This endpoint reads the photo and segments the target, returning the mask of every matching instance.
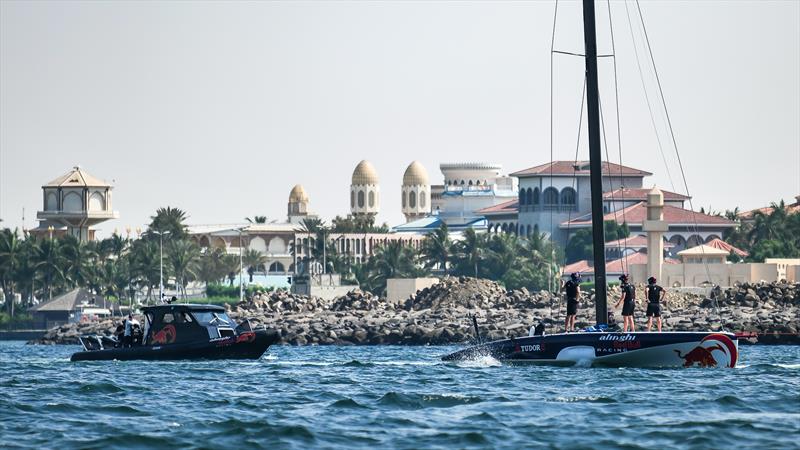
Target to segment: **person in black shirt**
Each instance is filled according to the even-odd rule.
[[[581,292],[580,291],[580,273],[572,273],[569,280],[565,283],[563,287],[565,291],[567,300],[567,311],[565,323],[565,331],[567,332],[574,331],[575,319],[577,314],[578,304]]]
[[[662,324],[660,307],[664,300],[666,292],[662,287],[656,284],[657,281],[655,277],[650,277],[648,280],[648,286],[645,287],[645,291],[648,302],[646,316],[648,317],[647,328],[648,333],[651,329],[654,316],[657,320],[657,328],[660,333],[662,330]]]
[[[615,307],[619,307],[621,302],[623,305],[622,311],[623,321],[623,332],[631,332],[635,331],[634,317],[635,301],[635,289],[632,285],[628,283],[628,276],[624,274],[619,277],[622,284],[621,285],[622,294],[620,300],[616,303]]]

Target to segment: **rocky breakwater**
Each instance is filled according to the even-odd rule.
[[[228,307],[230,316],[238,321],[245,319],[279,331],[282,343],[294,345],[339,345],[386,344],[417,345],[462,343],[474,340],[470,316],[477,315],[482,338],[491,340],[526,335],[530,327],[543,322],[548,333],[562,331],[566,305],[562,296],[545,291],[507,290],[495,282],[465,277],[449,277],[399,303],[392,303],[381,297],[356,289],[344,296],[328,301],[313,297],[298,296],[282,291],[259,295]],[[693,331],[726,330],[755,333],[761,343],[800,343],[797,333],[800,328],[800,284],[773,283],[769,284],[748,284],[714,292],[714,299],[701,295],[669,290],[663,312],[664,330]],[[106,321],[90,324],[72,324],[50,330],[39,343],[77,343],[78,335],[99,333],[110,335],[116,327],[117,321]],[[576,326],[583,327],[593,324],[595,315],[593,293],[589,290],[581,301]],[[638,329],[642,330],[646,322],[644,304],[639,301],[635,318]],[[619,287],[609,290],[609,306],[613,306],[619,298]],[[643,285],[637,288],[638,298],[643,298]],[[615,310],[616,319],[621,321],[620,310]]]

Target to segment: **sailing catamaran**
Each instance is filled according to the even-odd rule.
[[[544,363],[566,365],[578,364],[596,366],[629,367],[735,367],[738,357],[738,341],[735,334],[727,332],[606,332],[608,319],[606,267],[604,245],[601,135],[594,0],[583,0],[583,16],[585,51],[586,93],[590,163],[591,208],[595,286],[596,332],[561,333],[548,335],[534,333],[528,336],[495,341],[466,348],[443,357],[444,361],[457,361],[489,356],[501,361]]]

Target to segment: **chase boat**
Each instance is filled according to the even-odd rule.
[[[143,333],[134,333],[132,342],[126,343],[104,336],[82,336],[80,340],[84,350],[73,354],[70,361],[103,360],[170,360],[193,359],[258,359],[279,337],[277,332],[263,328],[253,328],[248,319],[237,325],[226,313],[223,307],[211,305],[179,304],[169,304],[141,308],[145,319]]]

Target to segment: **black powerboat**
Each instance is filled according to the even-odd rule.
[[[82,336],[80,340],[85,350],[71,355],[71,361],[100,360],[170,360],[193,359],[259,359],[269,347],[279,339],[278,333],[264,328],[253,328],[247,320],[238,325],[227,315],[224,308],[211,305],[179,304],[169,304],[141,308],[145,321],[143,333],[133,338],[131,342],[124,342],[104,336]]]
[[[738,357],[738,339],[735,334],[724,332],[608,332],[607,290],[603,210],[602,154],[601,145],[596,33],[594,0],[583,0],[583,17],[585,48],[586,102],[587,108],[590,168],[592,240],[595,282],[596,325],[590,331],[546,335],[540,330],[520,338],[500,340],[482,344],[478,335],[479,344],[442,357],[446,362],[491,357],[501,361],[551,363],[549,364],[631,367],[735,367]]]

